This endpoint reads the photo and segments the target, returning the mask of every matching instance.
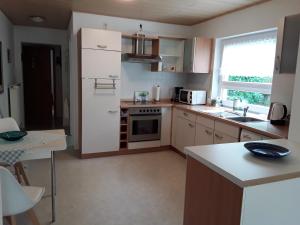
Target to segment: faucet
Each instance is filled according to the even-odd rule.
[[[249,111],[249,106],[245,107],[243,109],[243,116],[246,117],[247,115],[248,109]]]

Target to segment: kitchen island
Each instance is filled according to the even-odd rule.
[[[284,139],[277,140],[268,140],[263,142],[275,144],[285,147],[291,150],[291,154],[285,158],[273,160],[254,156],[244,147],[244,143],[239,143],[199,146],[185,148],[187,155],[187,175],[184,220],[184,225],[280,225],[284,224],[291,225],[298,225],[300,220],[299,208],[300,200],[299,189],[300,191],[300,144]]]

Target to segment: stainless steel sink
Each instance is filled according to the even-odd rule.
[[[259,119],[251,117],[228,117],[225,119],[229,119],[234,121],[246,123],[249,122],[263,122],[264,120]]]

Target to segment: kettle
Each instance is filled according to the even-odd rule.
[[[270,107],[269,119],[270,119],[271,124],[278,125],[284,125],[285,123],[285,119],[287,116],[287,109],[286,105],[279,103],[272,103]]]

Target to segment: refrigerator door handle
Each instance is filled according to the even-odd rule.
[[[117,110],[108,110],[109,113],[117,113],[119,111]]]

